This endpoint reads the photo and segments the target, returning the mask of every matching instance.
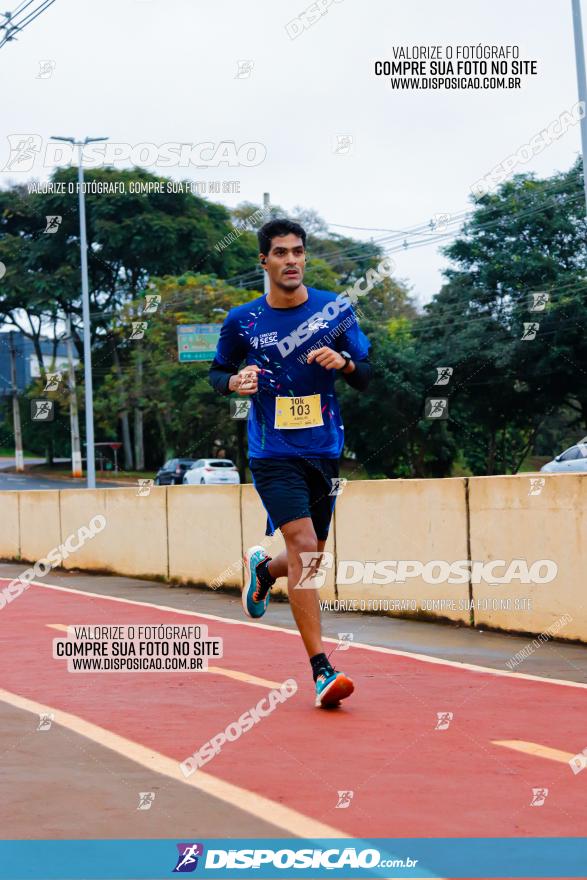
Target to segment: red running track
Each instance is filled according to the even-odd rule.
[[[279,682],[292,677],[298,682],[298,692],[236,741],[226,743],[220,753],[204,767],[206,772],[280,803],[356,837],[455,837],[582,836],[587,826],[587,801],[582,794],[583,778],[574,776],[568,765],[495,746],[491,740],[525,740],[576,753],[584,746],[584,689],[491,674],[358,647],[337,654],[336,664],[354,679],[357,691],[336,711],[314,709],[312,682],[300,638],[281,631],[219,620],[34,585],[0,612],[3,645],[0,655],[0,688],[76,715],[181,762],[267,694],[265,688],[206,672],[67,673],[65,661],[52,660],[52,640],[60,634],[46,624],[117,624],[202,623],[224,640],[224,657],[213,664]],[[530,807],[532,787],[550,789],[544,807]],[[437,711],[455,714],[448,730],[435,730]],[[349,809],[336,809],[338,790],[355,792]]]

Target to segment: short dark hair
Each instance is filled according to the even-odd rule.
[[[306,232],[300,224],[285,218],[270,220],[257,231],[260,252],[266,255],[270,252],[272,238],[293,234],[301,238],[305,249],[306,241]]]

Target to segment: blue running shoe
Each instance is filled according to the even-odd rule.
[[[316,699],[315,706],[320,707],[327,708],[335,706],[343,699],[351,695],[354,690],[354,685],[351,679],[347,677],[344,673],[338,671],[334,671],[329,675],[326,673],[321,673],[318,677],[315,683],[316,691]]]
[[[270,588],[263,589],[257,580],[256,573],[257,566],[268,556],[262,546],[257,545],[248,549],[244,556],[244,586],[242,592],[242,604],[246,615],[252,618],[259,618],[263,616],[269,603],[270,597]]]

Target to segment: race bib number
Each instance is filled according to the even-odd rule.
[[[321,394],[315,394],[302,397],[277,397],[275,412],[275,429],[294,429],[318,427],[324,425],[321,407]]]

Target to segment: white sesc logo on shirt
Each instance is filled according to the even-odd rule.
[[[276,330],[271,332],[265,333],[260,334],[259,339],[260,347],[265,347],[271,345],[276,345],[278,341],[278,334]]]

